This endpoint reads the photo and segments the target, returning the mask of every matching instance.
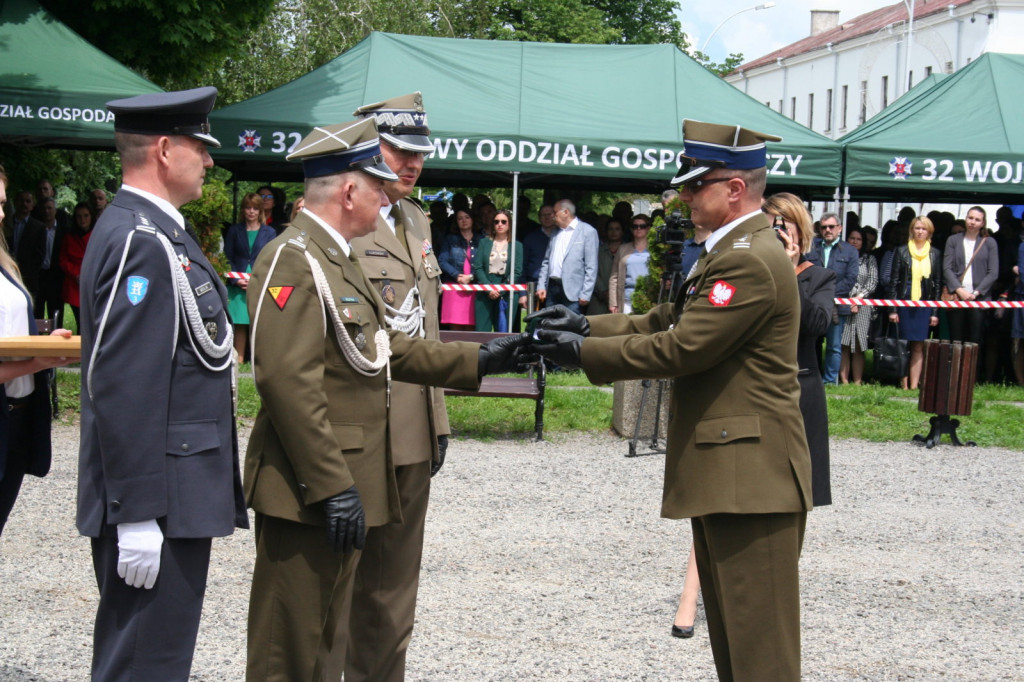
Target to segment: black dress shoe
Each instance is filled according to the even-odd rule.
[[[690,638],[694,636],[694,627],[692,626],[681,627],[673,624],[672,626],[671,633],[673,637],[682,638]]]

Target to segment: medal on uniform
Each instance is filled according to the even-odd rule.
[[[365,334],[361,331],[359,331],[354,338],[354,342],[358,350],[362,351],[366,346],[366,338]]]
[[[394,303],[396,298],[396,292],[394,288],[391,284],[390,280],[385,279],[382,283],[381,294],[382,297],[385,302],[390,305]]]
[[[218,331],[218,326],[216,322],[211,321],[205,324],[205,328],[211,339],[216,339]]]
[[[186,254],[177,254],[180,263],[185,271],[190,271],[190,261]]]
[[[422,253],[422,257],[425,258],[432,253],[432,246],[429,240],[425,239],[423,242]]]

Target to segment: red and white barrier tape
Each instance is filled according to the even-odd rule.
[[[847,305],[893,307],[938,308],[947,308],[951,309],[964,308],[996,309],[1017,308],[1024,308],[1024,301],[1009,301],[1005,300],[991,301],[922,301],[854,298],[836,298],[834,302],[838,305]]]
[[[230,279],[245,280],[249,280],[251,277],[251,273],[235,272],[233,271],[224,273],[224,277]]]
[[[451,284],[442,284],[442,289],[446,291],[527,291],[527,284]]]

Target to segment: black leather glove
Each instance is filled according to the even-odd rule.
[[[521,363],[519,357],[524,346],[529,343],[530,338],[528,334],[522,333],[496,338],[480,346],[478,366],[478,376],[482,377],[486,375],[500,373],[508,373],[517,371]]]
[[[366,535],[364,510],[356,487],[354,486],[323,501],[326,523],[327,540],[336,552],[348,554],[355,549],[363,549]]]
[[[590,335],[590,326],[586,316],[574,312],[565,306],[561,304],[532,313],[524,319],[527,324],[534,322],[537,329],[550,329],[562,331],[566,331],[586,337]]]
[[[536,338],[532,344],[531,350],[547,360],[564,369],[578,369],[582,367],[582,360],[581,355],[583,336],[569,332],[542,328],[537,330],[535,334]]]
[[[449,440],[447,435],[437,435],[438,455],[438,459],[431,462],[431,478],[443,467],[445,460],[446,452],[448,448]]]

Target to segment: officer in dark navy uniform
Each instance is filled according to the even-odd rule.
[[[220,145],[209,133],[207,118],[218,92],[213,87],[150,95],[108,102],[115,117],[115,139],[123,170],[123,185],[94,228],[81,272],[82,392],[77,528],[92,540],[92,555],[100,596],[95,627],[92,672],[93,680],[188,680],[204,596],[212,537],[225,536],[248,524],[240,482],[233,402],[233,345],[224,287],[195,240],[188,235],[178,207],[201,196],[205,170],[213,165],[206,145]]]

